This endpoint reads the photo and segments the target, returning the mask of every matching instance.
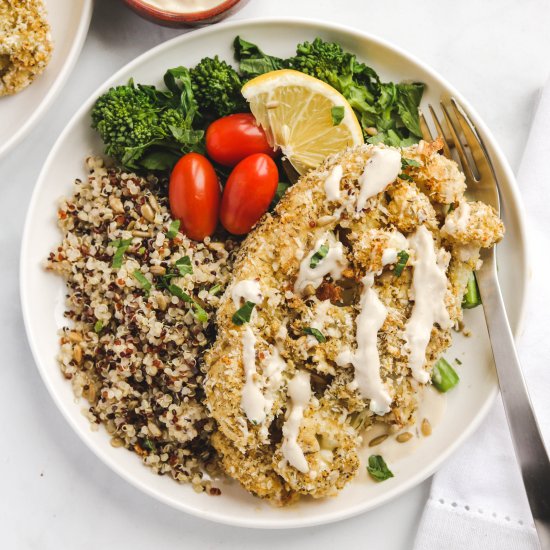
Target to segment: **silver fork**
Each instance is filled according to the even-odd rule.
[[[550,549],[550,460],[532,406],[522,373],[505,309],[497,276],[496,252],[494,248],[482,250],[483,265],[476,274],[505,410],[516,454],[542,550]],[[437,133],[444,139],[444,155],[453,159],[452,152],[456,151],[460,164],[465,175],[469,194],[476,199],[492,205],[500,216],[500,204],[497,177],[487,150],[479,133],[463,108],[452,97],[441,101],[440,106],[442,117],[436,114],[436,109],[429,105],[430,115]],[[420,113],[421,129],[425,140],[432,140],[433,136],[426,121],[424,114]]]

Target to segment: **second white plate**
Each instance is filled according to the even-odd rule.
[[[93,7],[92,0],[45,0],[51,31],[54,50],[50,61],[44,72],[28,87],[15,95],[0,97],[0,157],[19,142],[46,111],[62,88],[75,64],[85,40],[90,22]]]

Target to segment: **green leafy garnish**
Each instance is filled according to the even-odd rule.
[[[100,333],[104,326],[103,321],[99,320],[98,319],[94,325],[94,331],[98,334]]]
[[[134,277],[141,287],[145,292],[147,294],[149,293],[152,287],[152,283],[145,277],[139,269],[136,269],[132,274],[133,278]]]
[[[459,365],[462,365],[462,361],[461,361],[457,358],[455,358],[455,362]]]
[[[123,256],[129,247],[133,239],[119,240],[121,239],[109,243],[113,246],[117,247],[112,260],[112,267],[117,269],[121,267],[122,265]]]
[[[382,456],[378,455],[369,455],[367,470],[372,479],[378,482],[380,482],[388,479],[394,477],[393,473],[389,469]]]
[[[329,251],[329,247],[327,244],[323,244],[319,249],[312,257],[310,261],[310,268],[315,269],[322,259],[326,257]]]
[[[181,224],[180,220],[173,220],[170,224],[169,228],[166,234],[166,236],[170,239],[172,239],[177,236]]]
[[[199,322],[207,322],[208,318],[208,315],[204,309],[188,294],[182,289],[178,286],[174,284],[169,284],[167,288],[170,293],[182,300],[188,303],[192,304],[194,310],[194,314]]]
[[[254,308],[256,304],[247,300],[244,305],[235,312],[232,317],[232,321],[235,325],[240,326],[250,321],[251,316]]]
[[[482,304],[481,298],[474,271],[469,276],[467,284],[466,292],[463,297],[462,306],[463,309],[471,309],[476,307]]]
[[[400,179],[409,181],[413,181],[413,177],[405,173],[400,173],[398,176]]]
[[[460,380],[458,375],[451,366],[444,358],[440,358],[434,365],[432,372],[432,383],[440,392],[444,393],[448,391],[458,384],[459,380]]]
[[[331,113],[333,126],[335,126],[339,125],[342,121],[344,117],[345,113],[345,108],[342,106],[335,106],[331,108]]]
[[[407,167],[419,167],[420,163],[414,159],[410,159],[403,157],[401,159],[401,166],[403,170]]]
[[[209,293],[212,295],[216,295],[220,292],[221,288],[222,288],[220,284],[217,284],[210,288]]]
[[[145,449],[151,452],[155,452],[156,451],[156,447],[154,443],[150,439],[146,438],[141,442],[141,446]]]
[[[311,327],[307,327],[303,329],[304,334],[310,335],[316,338],[319,343],[323,343],[326,342],[326,338],[318,329]]]
[[[394,272],[395,276],[399,277],[402,273],[407,264],[409,258],[409,254],[404,250],[403,250],[398,253],[398,261],[394,268]]]
[[[180,275],[183,276],[194,273],[193,272],[193,268],[189,256],[185,256],[175,261],[175,265],[178,270]]]
[[[141,246],[138,250],[138,254],[141,255],[143,255],[145,253],[146,249],[145,247]]]

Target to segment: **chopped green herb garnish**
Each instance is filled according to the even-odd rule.
[[[145,449],[151,452],[155,452],[156,451],[156,447],[155,445],[150,439],[146,438],[142,441],[142,442],[141,446]]]
[[[143,255],[145,253],[146,249],[146,248],[142,246],[138,250],[138,254]]]
[[[134,277],[146,294],[148,294],[152,287],[152,283],[145,277],[139,269],[136,269],[132,274],[133,278]]]
[[[120,239],[109,244],[113,245],[111,246],[116,246],[117,248],[113,256],[112,263],[112,267],[117,269],[121,267],[124,254],[129,247],[133,239],[120,240]]]
[[[449,363],[444,358],[440,358],[434,365],[432,372],[432,383],[439,391],[444,393],[456,386],[459,381],[459,377]]]
[[[194,314],[199,322],[207,322],[208,318],[208,315],[204,309],[188,294],[182,289],[178,286],[174,284],[171,284],[166,287],[170,293],[184,301],[191,304],[194,310]]]
[[[457,358],[455,358],[455,362],[459,365],[462,365],[462,361],[461,361]]]
[[[219,293],[221,289],[221,285],[219,284],[215,284],[209,291],[209,292],[211,295],[215,295]]]
[[[178,234],[181,222],[179,221],[181,220],[176,220],[172,221],[166,234],[166,235],[169,239],[173,239]]]
[[[204,323],[208,321],[208,315],[204,309],[196,302],[194,300],[193,305],[193,307],[195,311],[195,316],[199,322],[200,322]]]
[[[398,253],[398,261],[394,269],[394,273],[398,278],[402,273],[407,264],[409,258],[409,254],[404,250],[403,250]]]
[[[240,326],[250,321],[251,316],[254,308],[256,304],[247,300],[244,305],[236,311],[233,315],[232,320],[234,324]]]
[[[466,292],[464,295],[462,303],[462,308],[467,309],[474,308],[478,306],[482,303],[480,294],[476,279],[474,272],[472,272],[469,277],[467,285]]]
[[[412,176],[409,175],[404,173],[400,173],[398,177],[403,180],[412,181],[414,181],[413,180]]]
[[[386,480],[394,476],[392,472],[389,469],[382,456],[378,455],[371,455],[368,460],[367,470],[372,479],[378,482]]]
[[[98,319],[94,325],[94,331],[99,334],[103,328],[104,325],[102,321]]]
[[[314,269],[319,264],[322,259],[326,257],[329,251],[329,247],[327,244],[323,244],[319,249],[312,257],[310,261],[310,268]]]
[[[307,327],[303,329],[304,334],[310,335],[316,338],[319,343],[323,343],[326,342],[326,338],[318,329],[311,327]]]
[[[178,286],[174,284],[171,284],[167,287],[170,293],[188,303],[193,303],[193,299],[185,292]]]
[[[335,126],[339,125],[342,121],[344,117],[345,113],[345,108],[342,106],[335,106],[331,108],[331,113],[333,126]]]
[[[453,202],[448,205],[448,209],[447,214],[451,213],[456,208],[456,204]]]
[[[401,159],[401,166],[403,170],[407,167],[420,167],[420,163],[413,159],[410,159],[403,157]]]
[[[193,272],[193,268],[189,256],[185,256],[175,261],[175,265],[179,272],[181,276],[184,276],[188,274],[192,274]]]

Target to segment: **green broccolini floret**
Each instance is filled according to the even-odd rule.
[[[215,56],[214,58],[203,58],[195,68],[190,70],[191,80],[193,93],[202,114],[206,113],[214,116],[224,116],[238,112],[249,111],[241,93],[242,82],[240,77],[234,69],[224,61]]]
[[[98,98],[92,110],[92,127],[97,130],[105,145],[105,152],[121,162],[126,168],[136,170],[140,169],[163,170],[171,167],[182,154],[194,150],[202,150],[203,131],[192,128],[193,117],[196,111],[196,105],[191,92],[187,95],[182,83],[188,75],[187,69],[179,68],[172,70],[172,77],[168,91],[160,91],[153,86],[135,85],[131,79],[127,85],[121,85],[110,89]]]

